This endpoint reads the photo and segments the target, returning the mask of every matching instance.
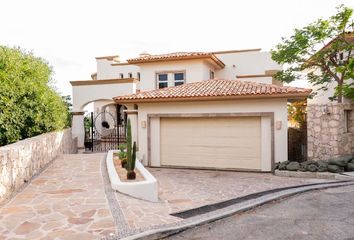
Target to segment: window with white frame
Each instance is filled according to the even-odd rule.
[[[158,87],[159,89],[168,87],[168,74],[166,73],[161,74],[163,73],[157,75],[158,79],[157,78],[158,82]]]
[[[132,73],[128,73],[128,78],[132,78]]]
[[[119,74],[119,75],[121,79],[124,78],[124,74],[122,73]]]
[[[140,80],[140,72],[137,72],[137,79]]]
[[[184,84],[185,82],[184,73],[182,72],[178,73],[174,73],[174,86],[178,86]]]
[[[181,71],[182,72],[179,72],[175,71],[177,72],[157,73],[157,88],[161,89],[162,88],[181,85],[185,83],[185,72]]]

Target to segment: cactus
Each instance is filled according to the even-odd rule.
[[[131,161],[132,155],[131,157],[132,147],[131,124],[130,119],[128,119],[127,126],[127,138],[126,136],[127,142],[127,170],[131,169]]]
[[[131,162],[132,160],[131,165],[133,171],[135,169],[136,157],[136,143],[134,140],[132,152],[132,157]]]
[[[128,172],[127,173],[127,179],[135,179],[136,177],[136,175],[134,171],[135,167],[136,157],[136,144],[135,140],[132,147],[131,125],[131,123],[129,119],[128,118],[127,129],[127,161],[126,168]]]

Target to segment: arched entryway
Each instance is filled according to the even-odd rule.
[[[83,121],[84,121],[84,129],[85,134],[84,139],[84,143],[85,151],[98,152],[105,152],[111,150],[118,149],[119,144],[126,142],[126,127],[127,117],[124,111],[127,108],[123,105],[115,104],[109,104],[97,107],[91,112],[85,114]]]

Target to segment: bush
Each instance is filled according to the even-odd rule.
[[[64,100],[53,88],[52,74],[52,70],[48,63],[42,59],[34,56],[34,55],[19,48],[11,48],[0,45],[0,146],[15,142],[22,139],[35,136],[44,133],[62,129],[70,124],[68,121],[69,117],[68,107]]]

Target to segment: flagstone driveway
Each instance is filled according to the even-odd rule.
[[[169,215],[172,213],[197,207],[257,192],[284,187],[324,181],[316,179],[302,179],[278,177],[270,174],[196,170],[166,169],[152,168],[148,170],[158,179],[159,189],[159,202],[155,203],[137,199],[115,192],[111,189],[105,166],[104,154],[77,154],[75,155],[63,155],[58,158],[43,172],[9,202],[0,208],[0,239],[97,239],[114,234],[118,237],[127,235],[163,225],[170,225],[177,224],[185,220]]]
[[[110,211],[103,184],[100,167],[100,162],[104,155],[94,154],[96,155],[63,155],[56,159],[51,166],[50,166],[29,184],[24,190],[20,192],[8,203],[0,209],[0,239],[96,239],[102,236],[106,236],[116,231],[114,221]]]

